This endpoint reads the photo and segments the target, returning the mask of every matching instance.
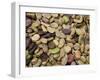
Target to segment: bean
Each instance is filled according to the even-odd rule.
[[[59,48],[55,48],[53,49],[49,49],[50,53],[55,54],[59,52],[60,51]]]
[[[49,56],[48,57],[47,53],[43,53],[40,55],[40,59],[43,61],[46,61],[47,60]]]
[[[31,26],[32,22],[31,18],[28,18],[27,16],[26,21],[26,27],[27,27]]]
[[[68,53],[67,64],[71,64],[74,60],[74,55],[70,53],[69,55]]]

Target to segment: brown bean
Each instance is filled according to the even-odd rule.
[[[32,22],[31,18],[28,18],[27,16],[26,21],[26,27],[27,27],[31,26]]]
[[[74,55],[70,53],[69,55],[68,53],[67,64],[71,64],[74,60]]]
[[[70,34],[71,33],[71,29],[63,29],[62,32],[66,35]]]
[[[46,61],[47,60],[49,56],[48,57],[47,53],[43,53],[40,55],[40,59],[43,61]]]

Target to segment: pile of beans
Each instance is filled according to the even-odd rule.
[[[71,14],[53,13],[40,13],[30,12],[26,12],[26,36],[25,34],[26,42],[26,51],[25,55],[26,65],[28,67],[33,67],[50,66],[57,66],[70,65],[74,65],[89,64],[90,62],[89,58],[90,56],[89,51],[90,53],[89,40],[90,42],[89,37],[90,39],[89,35],[90,31],[89,32],[90,24],[90,16],[88,15]]]

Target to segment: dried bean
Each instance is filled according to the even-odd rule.
[[[71,64],[74,60],[74,55],[70,53],[69,55],[68,53],[67,64]]]
[[[26,21],[26,27],[27,27],[31,26],[32,22],[31,18],[28,18],[27,16]]]
[[[43,61],[46,61],[47,60],[49,56],[48,57],[47,53],[43,53],[40,55],[40,59]]]
[[[40,36],[39,34],[36,34],[31,37],[32,41],[36,41],[39,40]]]
[[[49,49],[49,52],[53,54],[55,54],[59,52],[60,51],[59,48],[55,48],[53,49]]]

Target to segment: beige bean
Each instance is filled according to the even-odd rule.
[[[31,61],[32,66],[33,65],[37,63],[38,59],[37,58],[33,58]]]
[[[64,50],[67,54],[68,53],[71,51],[71,47],[69,46],[64,46]]]
[[[81,56],[80,60],[81,58],[81,61],[85,63],[86,61],[86,60],[85,56]]]
[[[36,17],[37,19],[41,19],[42,18],[42,14],[40,13],[36,13]]]
[[[65,55],[62,59],[61,64],[64,65],[67,63],[67,55]]]
[[[74,22],[79,23],[81,23],[83,21],[83,17],[81,16],[79,16],[78,15],[79,19],[74,19]]]
[[[47,18],[47,19],[51,18],[51,14],[47,13],[43,13],[42,16]]]
[[[58,40],[53,40],[54,43],[57,47],[59,43],[58,44]]]
[[[33,22],[31,27],[32,27],[33,30],[40,25],[40,21],[38,20],[34,22]]]
[[[38,34],[36,34],[31,37],[32,41],[36,41],[40,39],[40,35]]]
[[[47,31],[46,27],[42,25],[41,27],[44,32],[48,32]]]
[[[54,33],[55,31],[55,29],[50,27],[47,27],[47,31],[51,33]]]
[[[59,42],[58,48],[59,47],[60,48],[64,46],[65,42],[65,40],[64,39],[60,39]]]
[[[81,58],[81,54],[80,51],[76,50],[78,51],[75,51],[75,59],[80,59]]]
[[[58,27],[58,24],[54,22],[52,24],[51,22],[51,27],[56,28]]]
[[[47,39],[46,38],[42,38],[40,39],[42,43],[47,43]]]
[[[37,63],[33,65],[33,67],[37,67],[42,64],[40,63],[42,62],[39,58],[37,62]]]

